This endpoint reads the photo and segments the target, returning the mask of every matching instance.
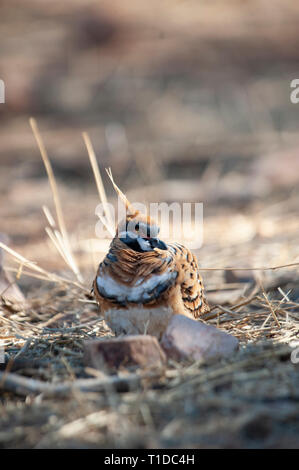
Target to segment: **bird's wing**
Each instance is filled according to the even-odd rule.
[[[194,318],[198,318],[202,314],[209,311],[209,306],[205,296],[203,282],[200,274],[196,256],[187,248],[177,243],[169,245],[169,250],[172,251],[174,257],[176,268],[175,270],[178,272],[177,281],[180,282],[182,299],[184,306],[187,310]]]

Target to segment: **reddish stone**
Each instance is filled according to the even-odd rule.
[[[212,358],[216,358],[226,357],[232,354],[238,347],[238,340],[233,336],[224,332],[213,326],[205,324],[199,321],[194,320],[182,315],[174,315],[171,319],[161,341],[161,345],[168,356],[176,360],[189,358],[198,361],[205,361]]]
[[[85,342],[85,364],[90,367],[100,370],[115,369],[122,367],[140,366],[144,368],[161,367],[166,361],[166,356],[155,337],[147,335],[137,335],[103,340],[99,339]]]

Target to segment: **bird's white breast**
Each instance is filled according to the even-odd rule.
[[[173,271],[168,270],[161,274],[154,274],[147,279],[140,278],[132,285],[125,284],[118,282],[113,278],[106,274],[99,275],[96,280],[98,289],[101,295],[106,298],[115,300],[121,303],[133,302],[134,303],[145,303],[156,298],[164,291],[173,284],[177,276],[177,273]]]

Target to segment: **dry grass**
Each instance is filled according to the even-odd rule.
[[[89,285],[77,281],[79,270],[73,269],[74,254],[63,240],[67,232],[57,209],[57,191],[54,174],[47,171],[53,191],[61,238],[52,230],[48,230],[49,236],[70,270],[64,275],[48,272],[1,242],[0,246],[17,261],[17,277],[30,275],[46,282],[36,294],[32,291],[25,304],[12,303],[2,298],[0,308],[0,344],[5,347],[7,361],[0,374],[1,396],[0,447],[55,447],[142,446],[175,447],[195,446],[202,447],[297,446],[299,423],[294,400],[298,399],[299,378],[296,365],[290,362],[290,345],[299,339],[299,307],[297,291],[298,271],[290,271],[299,264],[283,262],[279,265],[266,268],[252,268],[246,283],[240,276],[233,282],[219,282],[216,271],[223,271],[226,264],[225,249],[238,250],[238,246],[225,247],[223,259],[217,255],[217,264],[223,262],[223,267],[203,268],[211,271],[205,285],[213,308],[201,319],[239,337],[240,351],[231,359],[202,365],[189,363],[179,364],[170,361],[165,369],[158,374],[124,371],[115,376],[108,376],[84,367],[84,341],[95,337],[109,337],[111,333],[102,318],[94,301],[88,296]],[[101,200],[107,202],[91,142],[84,134]],[[254,270],[267,270],[271,273],[265,278],[253,278]],[[53,230],[54,220],[49,209],[43,208],[48,221]],[[284,432],[288,422],[296,432]],[[234,276],[245,267],[235,265]],[[254,239],[247,244],[247,249],[254,249]],[[272,402],[284,405],[273,409]],[[276,277],[271,275],[273,270],[279,272]],[[283,427],[285,438],[280,438]]]

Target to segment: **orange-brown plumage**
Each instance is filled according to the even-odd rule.
[[[196,258],[188,248],[176,243],[167,245],[156,237],[159,229],[151,218],[144,216],[133,208],[124,195],[120,192],[127,210],[126,219],[121,223],[116,235],[111,243],[109,251],[104,259],[100,264],[93,285],[95,296],[102,312],[117,308],[128,308],[140,305],[146,308],[169,306],[175,314],[183,314],[197,319],[203,313],[209,311],[209,306],[204,294],[204,289]],[[112,179],[115,189],[120,191],[115,184]]]

